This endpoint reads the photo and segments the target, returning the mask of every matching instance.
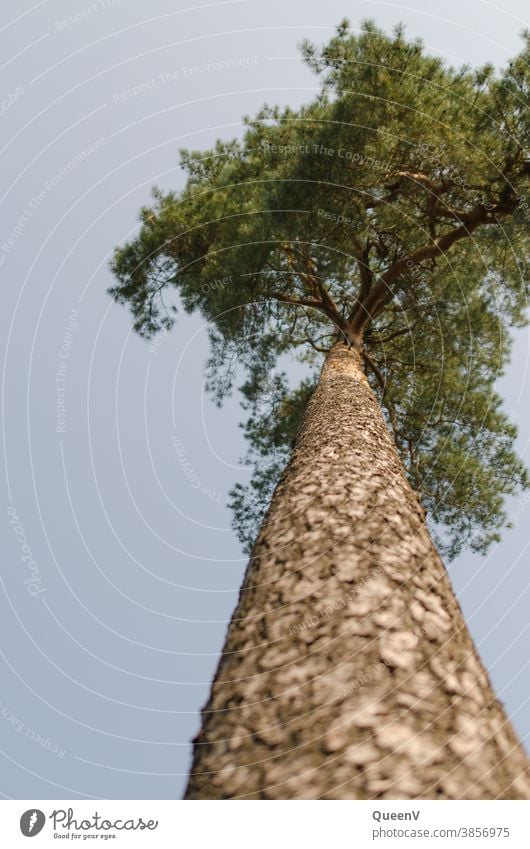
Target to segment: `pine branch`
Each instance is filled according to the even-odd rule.
[[[386,272],[382,274],[368,297],[363,303],[358,305],[350,322],[351,329],[361,333],[373,319],[382,312],[386,305],[394,297],[390,287],[401,274],[427,260],[436,258],[443,255],[455,244],[462,239],[469,238],[477,228],[485,224],[498,224],[498,217],[512,212],[517,200],[511,196],[488,209],[485,205],[481,204],[460,218],[460,225],[453,228],[430,242],[421,246],[392,263]]]

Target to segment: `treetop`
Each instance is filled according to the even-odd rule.
[[[320,81],[320,91],[312,101],[296,108],[265,105],[254,118],[245,117],[242,138],[218,142],[208,151],[181,151],[181,164],[187,177],[183,190],[165,193],[154,189],[152,205],[142,208],[139,235],[115,252],[113,298],[130,306],[136,331],[147,337],[173,324],[177,307],[203,314],[211,334],[210,384],[220,400],[245,368],[247,376],[242,388],[255,475],[249,493],[237,486],[234,492],[235,517],[243,536],[268,499],[299,423],[324,353],[337,339],[361,351],[367,374],[382,404],[412,484],[438,529],[438,542],[453,555],[465,545],[483,551],[506,522],[503,498],[527,483],[526,472],[512,450],[516,431],[503,412],[493,385],[508,363],[511,327],[525,324],[528,197],[528,34],[523,34],[524,50],[499,73],[492,66],[452,68],[439,58],[427,55],[421,42],[408,39],[401,25],[388,36],[368,20],[356,34],[344,21],[324,48],[304,42],[301,55]],[[308,374],[296,386],[281,369],[287,352],[305,362]],[[263,457],[274,457],[264,468]]]

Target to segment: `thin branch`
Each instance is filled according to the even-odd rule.
[[[297,339],[292,340],[293,345],[297,346],[304,344],[309,344],[316,351],[320,353],[324,353],[325,354],[329,352],[330,348],[328,347],[323,347],[316,344],[312,338],[308,337],[307,338]]]
[[[396,445],[399,447],[401,439],[403,435],[398,427],[395,411],[391,403],[385,398],[387,386],[386,380],[376,362],[365,352],[363,352],[363,358],[367,365],[374,375],[382,391],[381,400],[383,402],[388,413]]]
[[[379,334],[379,338],[374,338],[373,342],[377,344],[385,344],[395,338],[405,334],[411,332],[418,322],[411,325],[396,331],[392,333],[385,337],[381,337]]]
[[[387,179],[400,178],[398,179],[405,178],[428,189],[433,194],[440,196],[447,187],[444,183],[436,185],[424,172],[417,171],[415,172],[404,170],[399,171],[395,171],[388,174]]]
[[[384,397],[386,391],[387,385],[386,380],[383,375],[379,367],[373,359],[363,350],[363,358],[369,367],[376,378],[379,385],[382,391],[382,397]]]
[[[280,293],[264,292],[263,294],[265,298],[270,298],[285,303],[297,306],[305,306],[319,309],[323,312],[323,305],[321,300],[310,298],[299,298]]]

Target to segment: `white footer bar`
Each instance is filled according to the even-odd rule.
[[[1,844],[7,848],[23,846],[45,847],[66,845],[133,847],[184,847],[194,849],[322,849],[326,847],[360,849],[412,849],[462,847],[488,849],[528,849],[530,845],[530,801],[420,801],[416,802],[326,801],[273,802],[237,801],[224,803],[213,801],[166,801],[138,800],[64,801],[0,801],[0,826]],[[35,843],[28,844],[28,838],[35,838]]]

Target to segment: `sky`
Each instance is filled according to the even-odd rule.
[[[136,234],[138,209],[149,201],[151,187],[180,188],[178,152],[181,147],[202,148],[241,133],[241,117],[256,112],[263,102],[297,105],[315,96],[317,81],[300,60],[297,45],[304,38],[324,43],[345,15],[355,28],[368,16],[387,29],[404,20],[411,35],[422,37],[428,50],[454,64],[502,64],[520,49],[519,31],[526,25],[523,0],[446,2],[411,0],[407,3],[330,0],[236,0],[191,4],[189,0],[94,0],[8,0],[0,8],[2,74],[0,155],[2,160],[0,263],[4,301],[0,317],[2,353],[2,485],[0,628],[0,798],[37,799],[72,798],[173,799],[182,794],[191,748],[245,565],[225,500],[234,482],[248,480],[237,395],[218,410],[205,393],[203,365],[208,354],[207,332],[199,317],[180,316],[174,331],[149,343],[132,334],[129,313],[112,302],[105,290],[113,283],[108,264],[114,247]],[[485,558],[464,553],[449,571],[472,633],[498,693],[522,739],[530,733],[528,532],[530,496],[509,503],[514,526]],[[498,386],[519,429],[518,452],[529,460],[529,333],[525,328],[516,333],[512,364]]]

